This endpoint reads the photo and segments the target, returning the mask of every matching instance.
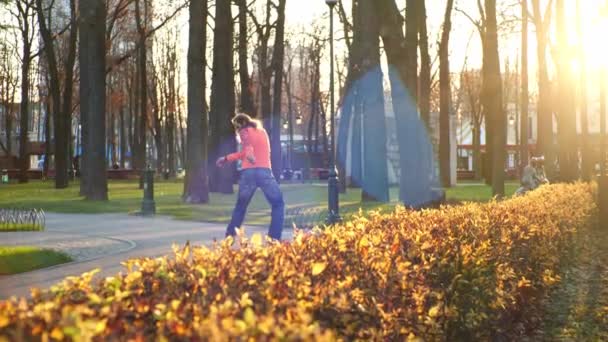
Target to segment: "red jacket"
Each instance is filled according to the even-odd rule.
[[[271,168],[270,151],[270,145],[268,136],[266,132],[263,128],[246,127],[238,131],[241,140],[242,150],[228,155],[226,159],[231,162],[238,160],[242,160],[242,169],[255,168]]]

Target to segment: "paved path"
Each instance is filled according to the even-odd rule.
[[[26,232],[0,233],[0,245],[32,245],[59,250],[71,255],[74,261],[69,263],[16,275],[0,276],[0,300],[13,296],[28,296],[30,287],[48,288],[67,276],[75,276],[96,268],[102,268],[99,277],[112,275],[124,270],[120,263],[126,259],[140,257],[153,257],[171,253],[172,244],[184,245],[188,240],[194,245],[209,244],[224,237],[225,225],[216,223],[210,223],[179,221],[164,217],[141,217],[124,214],[65,214],[47,213],[45,232]],[[266,227],[246,227],[247,235],[268,232]],[[290,239],[293,231],[286,229],[283,233],[283,239]]]

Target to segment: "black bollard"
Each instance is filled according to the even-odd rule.
[[[143,216],[148,216],[155,215],[156,210],[155,206],[154,195],[154,171],[148,167],[143,173],[143,181],[144,197],[142,203],[142,210],[141,212]]]

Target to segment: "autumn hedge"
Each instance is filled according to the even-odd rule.
[[[314,234],[297,234],[292,242],[271,244],[263,248],[260,236],[240,241],[240,249],[225,242],[210,249],[202,247],[176,248],[173,256],[153,259],[139,259],[126,262],[128,272],[98,281],[91,281],[92,273],[68,280],[46,292],[34,291],[32,300],[14,299],[0,303],[0,340],[58,339],[89,340],[224,340],[252,338],[258,340],[331,340],[341,339],[406,340],[493,340],[528,335],[539,323],[541,303],[548,290],[559,281],[560,265],[567,260],[570,243],[577,231],[593,220],[596,215],[592,186],[584,184],[546,186],[526,196],[483,204],[471,204],[426,211],[412,211],[400,208],[391,214],[370,213],[345,224]]]

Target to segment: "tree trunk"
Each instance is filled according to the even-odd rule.
[[[390,0],[376,0],[374,3],[381,27],[380,31],[389,65],[389,79],[391,87],[391,94],[397,129],[397,137],[399,146],[400,168],[400,191],[399,198],[406,205],[410,207],[418,207],[426,205],[433,200],[432,186],[433,182],[433,160],[432,146],[423,124],[418,115],[416,107],[404,85],[403,80],[407,79],[408,70],[405,63],[408,52],[406,48],[405,39],[402,29],[402,18],[394,1]]]
[[[125,169],[125,155],[127,151],[127,146],[125,130],[125,112],[126,110],[124,105],[120,107],[119,120],[119,130],[120,148],[119,146],[120,152],[120,159],[119,164],[121,169]]]
[[[31,42],[29,38],[29,20],[26,15],[23,21],[24,23],[24,27],[22,33],[22,49],[23,57],[21,69],[21,93],[20,116],[20,134],[19,138],[20,144],[19,154],[20,158],[20,164],[19,183],[24,183],[28,182],[27,170],[29,169],[29,155],[27,150],[29,125],[29,102],[30,80],[31,50]]]
[[[406,59],[406,63],[408,71],[405,82],[412,99],[417,100],[418,98],[418,82],[417,78],[418,70],[418,34],[421,28],[419,23],[421,14],[420,9],[422,0],[406,0],[406,29],[405,40],[407,52]]]
[[[239,111],[255,116],[256,112],[253,99],[252,87],[248,67],[248,58],[249,60],[248,47],[247,4],[247,0],[238,0],[238,5],[239,11],[238,15],[239,27],[238,48],[239,64],[239,73],[241,90]]]
[[[211,135],[211,150],[209,164],[212,169],[210,176],[210,191],[229,194],[233,193],[234,173],[234,164],[227,169],[220,169],[215,166],[215,160],[219,157],[236,151],[235,134],[229,119],[234,115],[235,101],[233,66],[233,26],[230,1],[216,3],[216,23],[214,35],[213,64],[210,111]]]
[[[451,28],[451,14],[453,6],[453,0],[448,0],[444,16],[444,20],[441,40],[439,49],[440,71],[440,132],[439,153],[440,173],[443,187],[451,187],[452,183],[451,176],[451,167],[450,126],[451,104],[451,89],[449,59],[449,39]]]
[[[386,138],[386,123],[384,103],[383,77],[380,65],[379,39],[380,33],[380,17],[368,14],[375,12],[375,0],[365,0],[359,2],[357,14],[358,18],[357,22],[358,26],[354,28],[354,40],[360,39],[361,51],[355,63],[361,67],[361,73],[356,82],[360,82],[362,115],[362,123],[363,149],[362,200],[371,200],[385,202],[389,201]]]
[[[496,0],[485,0],[486,16],[487,24],[486,28],[487,60],[487,73],[486,94],[493,94],[485,99],[488,111],[487,120],[493,121],[491,125],[493,131],[490,132],[492,136],[492,188],[493,196],[503,197],[505,193],[504,190],[504,171],[506,156],[506,128],[507,122],[502,103],[502,83],[501,78],[498,45],[496,13]]]
[[[135,149],[133,152],[134,168],[140,171],[146,169],[147,155],[147,140],[146,140],[148,124],[147,105],[148,101],[147,90],[147,51],[146,40],[147,8],[147,0],[143,0],[144,3],[143,18],[142,17],[142,11],[140,3],[142,0],[135,0],[135,13],[137,28],[139,43],[137,61],[137,68],[139,97],[139,114],[136,127],[135,142]],[[140,181],[140,187],[144,185]]]
[[[558,108],[558,128],[560,177],[562,181],[570,182],[575,181],[578,177],[578,161],[576,131],[576,115],[575,104],[573,96],[574,87],[571,86],[574,77],[571,71],[571,59],[568,57],[569,51],[567,36],[567,31],[563,0],[556,0],[555,4],[556,8],[556,19],[558,46],[557,64],[559,88],[559,98],[560,104]]]
[[[550,103],[551,95],[551,86],[549,80],[547,67],[546,52],[548,41],[548,28],[550,21],[549,10],[543,21],[542,14],[540,8],[540,0],[532,0],[534,19],[536,30],[538,69],[538,87],[539,91],[537,108],[537,141],[535,155],[544,155],[546,160],[545,164],[547,173],[550,178],[555,174],[554,165],[555,157],[553,149],[553,116]]]
[[[580,86],[579,102],[580,114],[581,140],[580,148],[581,152],[582,162],[581,176],[584,181],[589,181],[593,172],[593,161],[589,146],[589,132],[588,115],[587,92],[587,81],[586,77],[587,71],[586,58],[584,53],[585,47],[583,44],[584,39],[580,39],[578,49],[578,57],[580,68],[580,74],[579,78]],[[581,0],[577,0],[577,31],[579,37],[583,37],[584,34],[582,25]]]
[[[67,172],[68,166],[69,125],[67,125],[69,113],[65,112],[66,105],[62,109],[61,88],[57,58],[55,51],[53,35],[48,26],[43,7],[42,0],[36,0],[36,8],[40,31],[44,45],[44,51],[47,58],[47,63],[50,81],[49,84],[49,90],[52,103],[52,110],[54,118],[53,123],[55,126],[54,134],[55,138],[55,147],[54,151],[55,159],[55,187],[59,189],[68,187],[68,176]],[[73,72],[73,61],[72,57],[75,49],[76,30],[75,19],[75,0],[70,1],[72,21],[70,32],[70,46],[69,55],[66,65],[66,75],[65,79],[66,83],[72,83],[71,72]],[[71,85],[66,84],[64,90],[64,101],[71,97]],[[66,90],[70,90],[69,95]]]
[[[106,149],[105,137],[106,127],[105,113],[106,65],[105,61],[106,49],[105,41],[106,11],[105,2],[101,0],[91,1],[80,0],[79,7],[81,12],[80,21],[80,28],[81,36],[79,48],[79,65],[88,67],[81,69],[80,97],[81,113],[86,118],[86,124],[88,128],[88,138],[83,139],[83,154],[86,158],[86,162],[83,166],[87,171],[83,173],[88,179],[88,188],[84,198],[88,200],[108,200]]]
[[[474,122],[473,133],[473,160],[474,176],[476,180],[482,179],[482,172],[481,165],[482,167],[481,152],[481,123],[473,117],[472,121]]]
[[[272,63],[272,67],[274,75],[273,98],[273,110],[271,120],[271,130],[270,135],[272,171],[276,179],[280,181],[280,176],[282,168],[281,132],[281,114],[282,94],[284,57],[284,43],[285,21],[285,12],[286,0],[279,0],[277,11],[278,18],[276,23],[275,40],[273,48]]]
[[[418,6],[420,12],[419,17],[419,22],[420,28],[419,37],[420,57],[421,61],[419,81],[420,88],[419,91],[419,101],[420,115],[430,135],[430,107],[431,85],[431,62],[428,44],[428,38],[426,22],[426,14],[425,1],[421,1],[420,6]]]
[[[70,0],[70,8],[71,18],[69,42],[68,53],[64,66],[65,77],[64,82],[61,120],[56,124],[61,126],[60,132],[65,132],[61,138],[57,136],[58,132],[56,131],[55,139],[60,141],[61,148],[56,148],[56,184],[63,188],[68,187],[69,175],[68,171],[72,169],[72,155],[71,151],[72,135],[72,112],[74,79],[74,68],[76,60],[76,54],[78,29],[76,0]],[[105,92],[105,81],[104,86],[100,91]],[[101,137],[105,140],[105,132]]]
[[[205,76],[206,60],[205,56],[206,44],[206,30],[208,14],[207,0],[191,0],[189,7],[189,24],[188,71],[187,104],[188,108],[187,121],[187,141],[185,162],[186,174],[184,185],[183,200],[188,203],[209,203],[209,191],[207,173],[207,146],[208,124],[207,114],[205,106],[205,98],[206,80]]]
[[[46,112],[44,124],[45,138],[44,160],[43,165],[43,177],[47,177],[49,169],[50,164],[51,152],[51,116],[49,99],[47,98],[45,102],[45,106]]]
[[[521,68],[521,87],[522,91],[521,96],[520,136],[520,162],[519,169],[520,175],[523,171],[523,169],[528,163],[529,157],[528,142],[529,138],[528,133],[529,128],[528,127],[529,95],[528,84],[528,4],[527,6],[528,1],[522,1],[522,35],[521,39],[522,43]]]

